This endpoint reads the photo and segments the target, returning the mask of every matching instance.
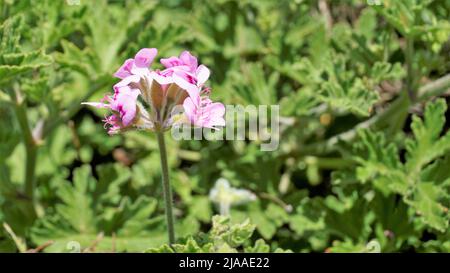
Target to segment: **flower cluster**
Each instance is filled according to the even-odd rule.
[[[209,69],[203,65],[198,65],[197,58],[193,56],[187,51],[182,52],[179,57],[164,58],[159,61],[166,68],[162,70],[151,70],[150,66],[157,54],[157,48],[143,48],[131,59],[126,60],[123,64],[113,75],[121,80],[113,86],[114,94],[105,96],[100,102],[86,102],[82,104],[111,109],[112,114],[103,119],[110,135],[134,128],[148,130],[166,130],[172,127],[187,123],[199,127],[216,128],[225,125],[224,115],[226,110],[222,103],[214,102],[209,98],[210,88],[204,86],[210,75]]]

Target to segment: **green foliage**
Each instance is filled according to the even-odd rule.
[[[50,65],[52,61],[50,57],[44,54],[41,50],[28,51],[22,51],[20,47],[21,32],[23,31],[24,27],[23,20],[23,16],[14,16],[4,21],[0,26],[0,35],[1,39],[0,48],[2,55],[0,59],[0,83],[10,82],[15,76],[32,71],[44,66]]]
[[[51,240],[55,242],[48,248],[48,251],[67,251],[71,241],[78,242],[83,248],[88,250],[93,247],[98,251],[139,251],[149,245],[162,243],[165,239],[146,232],[147,228],[159,220],[147,218],[155,212],[157,202],[155,199],[142,196],[133,202],[127,197],[120,197],[120,186],[128,181],[130,174],[118,165],[102,165],[97,171],[99,175],[98,182],[93,178],[88,166],[83,166],[74,170],[73,185],[64,182],[57,190],[57,197],[61,202],[56,204],[54,212],[41,219],[31,231],[31,235],[34,241],[41,244]],[[101,234],[100,240],[96,244],[96,238]],[[149,239],[141,239],[145,236]]]
[[[447,231],[449,218],[448,209],[444,204],[444,199],[448,204],[447,182],[439,183],[428,178],[427,169],[431,167],[438,168],[443,160],[435,161],[446,154],[450,148],[450,132],[440,137],[445,121],[446,104],[443,99],[426,105],[423,120],[414,114],[411,126],[413,137],[405,140],[406,162],[402,163],[399,157],[399,147],[393,143],[387,144],[384,137],[381,133],[375,133],[367,131],[361,131],[360,136],[362,140],[361,144],[364,156],[356,157],[361,166],[357,167],[357,178],[363,182],[371,180],[378,189],[385,194],[397,193],[403,196],[405,202],[411,206],[425,224],[442,232]],[[433,165],[427,166],[432,160],[437,162]]]
[[[239,224],[231,224],[229,218],[217,215],[212,218],[212,229],[206,234],[200,234],[194,238],[194,237],[187,238],[184,242],[172,245],[172,248],[168,245],[163,245],[157,248],[151,248],[146,250],[147,253],[220,253],[228,253],[237,252],[244,247],[244,253],[266,253],[270,251],[270,246],[265,243],[264,240],[260,239],[256,241],[254,246],[248,245],[255,228],[256,227],[247,220]],[[285,252],[282,250],[277,248],[274,252]]]

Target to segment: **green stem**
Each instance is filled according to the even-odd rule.
[[[427,84],[421,88],[419,89],[418,93],[419,101],[424,101],[434,96],[438,96],[445,92],[447,92],[450,88],[450,74],[448,74],[438,79]]]
[[[172,245],[175,241],[174,222],[172,209],[172,205],[173,201],[171,187],[169,178],[169,174],[166,148],[164,136],[164,132],[156,132],[159,148],[162,173],[162,182],[164,195],[165,209],[168,232],[169,242]]]
[[[412,103],[416,101],[418,95],[417,93],[416,78],[419,77],[414,69],[414,57],[414,37],[408,36],[407,35],[406,40],[405,59],[407,68],[406,89],[406,96],[404,92],[400,94],[400,101],[404,96],[402,111],[398,111],[396,115],[391,118],[392,120],[390,124],[389,123],[388,133],[392,135],[402,130],[409,113],[408,112],[409,108]]]
[[[34,195],[36,185],[35,180],[35,172],[36,164],[37,152],[37,148],[35,145],[27,148],[26,169],[25,191],[26,195],[30,197],[33,204],[35,203],[35,193]]]
[[[24,191],[28,198],[30,198],[34,208],[35,204],[35,172],[37,152],[37,146],[31,131],[23,102],[17,101],[15,108],[15,112],[21,129],[26,151],[26,157],[25,180]]]
[[[305,155],[304,160],[307,164],[314,164],[318,166],[319,168],[324,169],[332,169],[330,170],[338,169],[342,169],[352,165],[354,163],[353,160],[346,159],[342,158],[322,157],[310,156],[306,156]]]

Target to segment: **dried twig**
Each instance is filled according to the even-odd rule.
[[[38,253],[42,251],[46,248],[55,243],[53,242],[55,241],[49,240],[51,241],[48,241],[37,247],[33,249],[29,249],[25,252],[28,253]]]
[[[104,237],[104,233],[102,232],[100,232],[97,236],[96,238],[91,245],[92,246],[90,246],[83,250],[84,253],[89,252],[95,252],[96,248],[100,242]]]
[[[10,226],[5,222],[4,221],[3,226],[5,230],[10,236],[11,237],[20,253],[22,253],[26,252],[26,245],[23,239],[17,236]]]

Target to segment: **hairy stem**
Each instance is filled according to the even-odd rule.
[[[172,245],[175,241],[174,222],[172,208],[173,199],[172,196],[172,192],[169,178],[169,174],[166,148],[164,136],[164,132],[160,131],[156,133],[159,147],[162,175],[162,181],[164,197],[166,218],[168,231],[169,243]]]

